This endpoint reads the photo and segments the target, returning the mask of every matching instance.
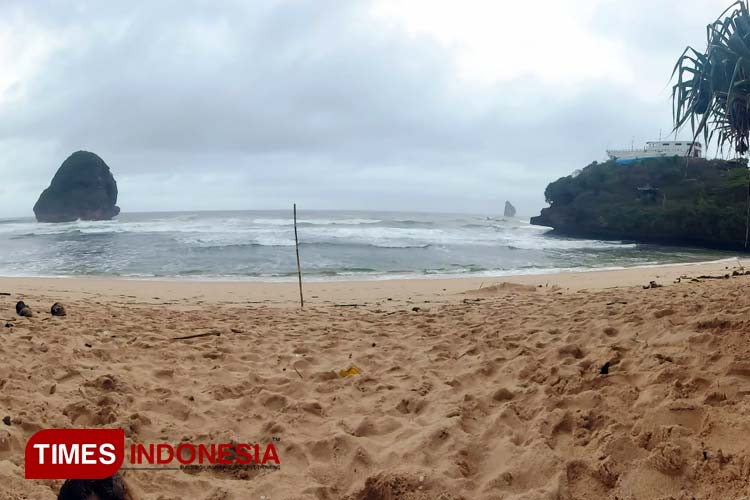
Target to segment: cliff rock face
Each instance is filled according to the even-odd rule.
[[[549,184],[544,194],[550,206],[541,210],[541,215],[531,218],[531,224],[550,227],[558,234],[567,236],[648,242],[739,250],[745,250],[745,237],[749,172],[745,162],[717,160],[674,158],[652,159],[628,166],[618,165],[611,161],[599,164],[595,162],[583,169]]]
[[[504,213],[504,217],[514,217],[516,213],[516,210],[514,206],[508,201],[505,202]]]
[[[116,182],[106,163],[96,154],[79,150],[66,159],[56,173],[47,189],[43,191],[33,209],[38,222],[68,222],[78,220],[108,220],[118,215],[120,209],[116,204],[118,192]]]

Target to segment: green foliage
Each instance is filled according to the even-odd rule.
[[[748,151],[748,137],[750,133],[750,13],[746,1],[738,0],[723,12],[716,21],[707,26],[707,49],[702,53],[688,46],[676,63],[672,76],[677,78],[672,95],[675,130],[689,123],[696,139],[702,132],[707,145],[716,133],[720,149],[726,144],[733,147],[738,153],[743,154]]]
[[[674,158],[648,160],[625,167],[612,161],[587,166],[576,176],[566,176],[548,185],[545,194],[550,207],[543,210],[541,216],[532,219],[532,223],[554,227],[559,233],[569,235],[696,245],[725,248],[744,248],[744,243],[748,185],[750,173],[744,163],[717,160]]]

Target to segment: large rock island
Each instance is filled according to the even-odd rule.
[[[69,156],[60,167],[53,178],[49,187],[43,191],[33,209],[38,222],[68,222],[78,220],[109,220],[119,214],[120,208],[116,205],[118,192],[116,182],[108,166],[98,155],[85,151],[78,151]]]
[[[631,165],[619,165],[612,161],[591,164],[583,169],[549,184],[545,191],[545,197],[550,206],[541,210],[541,215],[531,218],[531,224],[551,227],[557,234],[577,237],[624,240],[739,250],[746,250],[746,219],[748,212],[748,187],[750,174],[744,161],[673,158],[647,160]]]

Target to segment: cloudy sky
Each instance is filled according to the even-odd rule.
[[[108,163],[118,181],[122,211],[285,208],[295,201],[303,208],[380,209],[497,213],[509,198],[523,214],[534,215],[543,205],[545,184],[604,156],[606,147],[637,145],[671,131],[669,78],[673,63],[687,44],[704,48],[705,26],[730,3],[726,0],[539,0],[532,3],[507,0],[387,0],[101,1],[1,0],[0,15],[0,218],[32,215],[31,207],[65,157],[79,149],[94,151]]]

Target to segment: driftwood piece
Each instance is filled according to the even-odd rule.
[[[212,332],[208,332],[204,333],[178,337],[171,338],[170,340],[184,340],[204,337],[213,336],[220,336],[222,332],[213,331]]]

